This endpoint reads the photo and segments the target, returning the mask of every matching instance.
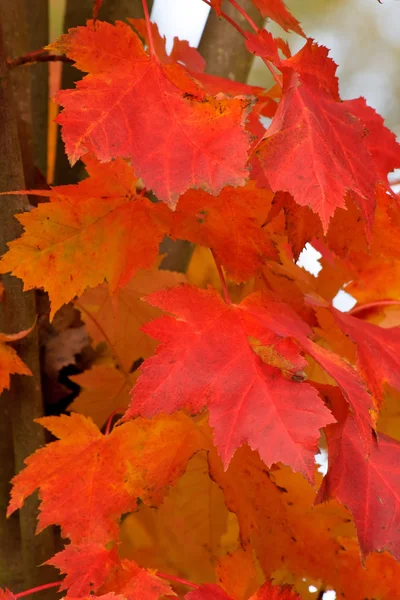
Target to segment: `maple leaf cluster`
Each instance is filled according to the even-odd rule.
[[[352,600],[397,598],[400,569],[400,335],[398,310],[400,261],[398,198],[389,185],[388,174],[400,165],[400,146],[379,115],[363,99],[341,100],[335,66],[326,49],[307,37],[281,0],[253,0],[260,13],[305,39],[303,47],[293,56],[286,42],[263,29],[243,34],[248,51],[261,58],[274,76],[275,85],[269,90],[210,76],[198,51],[176,38],[170,55],[156,25],[147,18],[112,24],[96,20],[101,1],[95,2],[95,20],[69,31],[48,48],[66,54],[85,75],[72,90],[60,90],[55,99],[63,109],[57,118],[71,165],[81,158],[89,176],[78,184],[31,192],[50,200],[17,217],[25,230],[0,260],[0,269],[23,279],[25,289],[42,288],[50,295],[51,317],[66,303],[73,302],[88,330],[96,357],[90,369],[72,378],[82,389],[69,414],[39,420],[57,439],[26,459],[26,467],[14,478],[8,515],[38,488],[41,504],[37,531],[56,523],[70,543],[49,562],[65,576],[59,588],[75,599],[153,600],[175,595],[191,600],[293,600],[312,597],[309,584]],[[159,245],[165,237],[187,241],[208,252],[201,269],[211,268],[202,286],[189,270],[185,275],[159,270]],[[0,343],[0,385],[8,388],[10,373],[30,374],[13,349]],[[307,242],[321,252],[321,273],[315,278],[295,263]],[[341,288],[351,292],[359,304],[349,313],[339,312],[331,302]],[[328,453],[328,471],[322,479],[314,458],[321,448]],[[121,418],[111,432],[109,416],[116,412]],[[223,16],[220,0],[212,0],[213,9]],[[18,339],[1,334],[1,343]],[[261,116],[272,120],[265,130]],[[13,598],[7,590],[0,597]]]

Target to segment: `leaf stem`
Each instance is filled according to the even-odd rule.
[[[251,18],[246,12],[236,1],[237,0],[229,0],[229,1],[232,5],[244,18],[249,24],[256,33],[258,33],[259,29],[252,19]]]
[[[41,49],[26,54],[13,59],[9,58],[7,62],[9,69],[13,69],[14,68],[22,65],[35,63],[40,62],[58,62],[73,63],[73,60],[64,55],[56,55],[50,54],[46,51]]]
[[[225,13],[221,11],[220,15],[228,22],[244,37],[246,37],[245,31],[230,17]],[[211,2],[208,0],[201,0],[205,3],[212,8],[213,8]]]
[[[357,305],[347,313],[352,316],[361,312],[375,308],[378,308],[386,306],[400,305],[400,301],[396,300],[380,300],[382,301],[377,301],[360,305]]]
[[[60,586],[62,582],[54,582],[52,583],[44,584],[24,591],[19,593],[15,594],[15,598],[21,598],[29,595],[35,593],[48,589],[55,587],[59,587]]]
[[[218,273],[221,283],[223,293],[225,301],[227,304],[231,304],[231,299],[230,299],[228,290],[224,274],[221,266],[215,255],[214,250],[210,249],[211,252],[215,262]]]
[[[165,579],[173,582],[180,583],[188,587],[195,588],[199,588],[200,586],[199,585],[192,582],[186,580],[182,578],[171,575],[157,571],[157,576],[163,579]]]
[[[260,30],[256,25],[249,15],[244,11],[244,9],[237,4],[236,0],[229,0],[234,7],[240,12],[256,33],[258,33]],[[247,39],[246,33],[232,18],[222,11],[221,12],[221,16],[228,22],[246,39]],[[279,86],[282,87],[282,80],[280,76],[276,73],[269,61],[262,59],[265,64],[271,73],[274,79]],[[204,0],[202,1],[212,8],[212,3],[208,0]]]
[[[271,62],[264,58],[265,59],[262,59],[264,63],[270,72],[275,81],[281,88],[283,87],[283,83],[282,78],[274,69],[271,63]]]
[[[112,421],[113,417],[117,414],[124,414],[126,410],[126,408],[117,408],[111,413],[107,420],[107,421],[104,434],[106,436],[110,434]]]
[[[157,55],[156,56],[154,45],[152,33],[150,22],[150,17],[147,4],[147,0],[142,0],[142,4],[146,23],[146,27],[148,36],[148,40],[149,50],[152,57],[156,57]]]
[[[97,21],[100,8],[103,0],[94,0],[93,11],[93,22],[94,26],[96,22]]]

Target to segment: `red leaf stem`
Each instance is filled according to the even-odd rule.
[[[245,33],[243,29],[230,17],[225,13],[221,10],[221,16],[228,22],[244,37],[245,37]],[[201,0],[205,3],[212,8],[213,8],[212,3],[208,0]]]
[[[201,587],[199,585],[192,582],[186,580],[182,578],[171,575],[157,571],[157,576],[163,579],[178,583],[180,583],[188,587],[195,588],[193,589]]]
[[[142,4],[145,18],[149,44],[149,51],[151,55],[154,59],[158,60],[158,58],[155,51],[151,25],[150,22],[150,17],[147,4],[147,0],[142,0]]]
[[[49,583],[45,584],[32,588],[29,589],[19,593],[15,594],[15,598],[20,598],[28,596],[34,593],[35,593],[48,589],[56,587],[58,587],[63,583],[61,582],[51,582],[53,583]]]
[[[251,18],[246,12],[236,1],[237,0],[229,0],[229,1],[238,11],[244,18],[246,20],[256,33],[260,30]]]
[[[220,278],[222,289],[225,301],[227,304],[231,304],[231,299],[230,299],[225,277],[220,264],[217,259],[212,249],[211,250],[212,254],[217,268],[218,274]]]

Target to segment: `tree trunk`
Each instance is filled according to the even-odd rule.
[[[47,165],[47,133],[48,129],[49,73],[48,63],[39,63],[29,68],[29,73],[30,77],[33,139],[33,155],[35,167],[39,169],[44,178],[46,177]],[[25,0],[27,23],[29,24],[28,33],[29,51],[34,51],[43,47],[48,44],[49,30],[49,13],[48,0]]]
[[[215,12],[211,10],[198,48],[201,54],[206,61],[208,73],[240,82],[246,82],[254,57],[245,47],[243,37],[232,25],[223,18],[218,18]],[[227,1],[223,8],[225,13],[240,25],[243,30],[252,30],[244,17]],[[239,3],[259,28],[263,25],[263,18],[250,0],[243,0]]]
[[[128,17],[134,18],[143,17],[142,0],[104,0],[99,13],[99,19],[111,22],[118,20],[124,21]],[[64,145],[59,134],[57,142],[57,152],[55,172],[55,185],[76,183],[83,175],[82,163],[79,161],[71,168],[64,150]],[[67,0],[66,10],[64,20],[64,32],[73,27],[86,24],[87,20],[92,18],[94,0]],[[62,89],[73,88],[75,83],[84,75],[71,65],[63,64],[62,71]],[[147,4],[150,10],[153,2],[148,0]]]
[[[42,401],[37,332],[35,329],[28,337],[14,345],[19,355],[32,371],[33,377],[13,376],[10,390],[1,395],[0,402],[1,441],[0,446],[1,460],[0,502],[2,510],[0,517],[1,553],[4,557],[0,565],[3,570],[1,585],[11,587],[15,593],[23,588],[31,587],[49,579],[49,572],[36,568],[53,553],[51,532],[47,531],[36,537],[35,533],[37,518],[37,499],[31,499],[17,515],[6,521],[3,509],[8,500],[10,474],[22,468],[24,459],[44,443],[44,432],[33,420],[42,415]],[[28,72],[23,67],[9,78],[6,57],[25,53],[27,49],[27,34],[25,8],[23,1],[0,0],[0,191],[24,189],[33,173],[32,160],[30,101],[30,86]],[[34,324],[36,316],[35,292],[22,293],[22,281],[10,276],[1,277],[5,289],[0,307],[0,331],[12,333],[28,328]],[[7,250],[6,243],[20,235],[22,229],[13,214],[27,210],[28,202],[26,196],[4,196],[0,204],[0,255]],[[24,166],[28,175],[27,181],[24,176]]]

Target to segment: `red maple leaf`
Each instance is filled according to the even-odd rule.
[[[149,22],[149,26],[151,30],[153,47],[159,59],[165,64],[176,62],[181,62],[190,70],[201,72],[205,70],[206,62],[196,48],[192,47],[186,40],[181,40],[177,37],[174,37],[172,49],[169,56],[166,49],[166,37],[160,35],[157,23]],[[149,45],[148,28],[145,19],[128,19],[144,41]]]
[[[132,560],[121,560],[117,568],[112,571],[107,582],[102,589],[103,592],[112,591],[121,593],[126,600],[157,600],[161,597],[168,596],[176,596],[169,584],[158,577],[155,570],[154,571],[140,567]]]
[[[295,56],[280,63],[283,74],[283,95],[276,114],[257,151],[264,172],[272,189],[290,192],[300,206],[308,206],[320,216],[326,234],[329,222],[337,207],[345,208],[345,196],[350,192],[364,219],[367,232],[371,232],[375,206],[375,187],[380,180],[367,145],[363,142],[364,132],[361,124],[339,100],[337,80],[335,74],[336,65],[327,57],[327,50],[314,44],[309,40]]]
[[[277,301],[273,301],[265,296],[252,295],[246,298],[242,304],[246,306],[247,310],[243,317],[251,321],[253,328],[258,328],[258,336],[261,336],[263,327],[281,337],[290,337],[295,339],[302,349],[321,365],[324,370],[337,382],[355,417],[359,434],[367,454],[372,442],[372,428],[374,424],[374,403],[366,389],[363,381],[355,369],[336,354],[318,345],[310,339],[312,331],[308,324],[301,320],[295,312],[287,304]]]
[[[395,169],[400,167],[400,144],[397,142],[396,137],[390,130],[385,127],[383,118],[371,107],[367,105],[365,99],[361,97],[356,99],[343,101],[343,104],[352,114],[359,118],[365,129],[366,136],[364,142],[372,156],[376,167],[386,182],[387,174]]]
[[[284,3],[283,0],[253,0],[254,5],[258,8],[262,15],[273,20],[277,23],[286,31],[293,31],[304,37],[305,37],[298,20],[289,12]]]
[[[258,312],[263,312],[269,324],[273,319],[267,305],[251,297],[240,305],[226,305],[214,290],[205,291],[186,285],[154,293],[146,301],[176,315],[177,319],[165,316],[146,325],[143,330],[162,342],[155,356],[147,360],[141,368],[142,374],[132,392],[132,401],[124,419],[139,415],[149,417],[159,413],[170,413],[183,408],[195,413],[207,406],[210,412],[210,423],[214,428],[214,438],[226,468],[235,450],[245,442],[258,451],[267,465],[280,461],[303,473],[311,481],[314,476],[314,457],[320,428],[332,421],[332,417],[320,400],[314,388],[305,383],[298,383],[284,376],[278,364],[290,375],[305,365],[304,360],[290,341],[282,344],[282,338],[291,334],[294,328],[301,336],[308,332],[308,326],[298,318],[296,322],[285,314],[284,305],[277,303],[281,311],[278,333],[253,316],[252,301],[257,304]],[[260,342],[259,353],[271,363],[264,363],[249,344],[249,338],[256,338]]]
[[[274,194],[256,186],[253,182],[249,182],[245,187],[238,189],[227,187],[217,197],[198,190],[190,190],[181,197],[176,212],[169,214],[170,230],[169,235],[174,238],[186,239],[192,242],[212,249],[217,259],[226,269],[230,276],[236,281],[247,281],[264,263],[267,258],[277,258],[278,254],[270,237],[264,228]]]
[[[87,152],[94,153],[103,163],[117,157],[129,158],[145,185],[170,206],[175,207],[178,197],[190,187],[199,187],[216,194],[226,185],[243,185],[248,177],[247,158],[249,135],[243,130],[251,100],[243,97],[232,98],[208,96],[190,76],[184,67],[177,63],[163,64],[155,53],[148,54],[137,36],[129,26],[119,22],[114,26],[103,22],[96,22],[96,29],[90,21],[86,27],[78,27],[63,36],[49,48],[65,53],[75,61],[78,68],[91,74],[78,83],[75,90],[62,90],[55,97],[64,108],[58,120],[62,127],[62,134],[71,164]]]
[[[353,515],[361,550],[364,555],[374,551],[389,550],[397,560],[400,560],[400,542],[398,534],[400,527],[400,442],[380,433],[378,440],[374,442],[368,459],[361,445],[354,419],[342,399],[336,395],[331,397],[331,405],[339,423],[326,427],[329,457],[329,469],[320,489],[316,501],[321,502],[334,498],[346,506]]]
[[[333,309],[335,318],[341,328],[357,345],[357,366],[369,386],[371,392],[380,405],[383,401],[383,389],[386,382],[400,390],[400,327],[384,328],[364,321],[350,315],[345,314]]]
[[[273,37],[271,33],[266,30],[260,30],[257,34],[251,33],[246,33],[246,46],[250,52],[265,59],[270,60],[276,64],[280,64],[280,59],[278,53],[278,47],[276,39]]]
[[[4,590],[0,588],[0,600],[16,600],[16,598],[15,596],[9,589],[5,588]]]

